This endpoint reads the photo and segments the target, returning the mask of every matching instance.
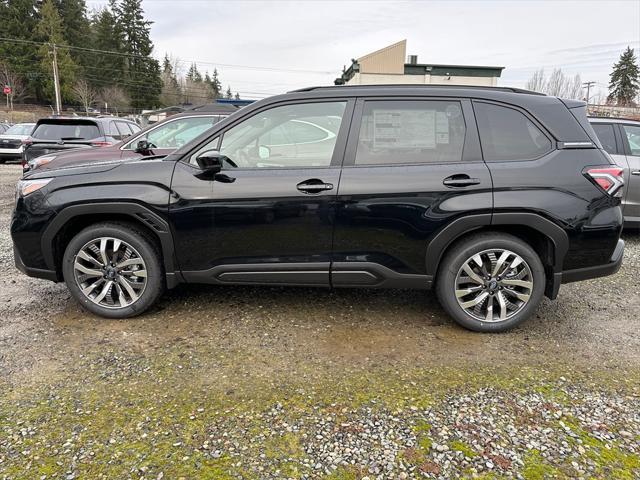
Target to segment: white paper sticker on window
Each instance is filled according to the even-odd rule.
[[[373,149],[399,148],[408,149],[431,149],[436,147],[436,110],[375,110],[374,114],[373,137]],[[447,138],[448,136],[448,122],[447,124]]]

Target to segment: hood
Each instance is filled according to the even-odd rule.
[[[11,139],[24,140],[30,137],[29,136],[29,135],[8,134],[7,134],[0,134],[0,140],[5,139]]]
[[[139,158],[140,155],[130,151],[120,151],[119,144],[107,147],[91,148],[76,148],[58,153],[54,152],[37,157],[33,161],[37,162],[39,158],[51,158],[51,161],[43,165],[38,166],[35,170],[39,171],[91,164],[98,162],[100,163],[118,161],[128,158]]]

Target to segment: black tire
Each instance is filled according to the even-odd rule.
[[[443,308],[458,324],[468,329],[479,332],[501,332],[512,328],[529,318],[535,311],[542,299],[545,288],[545,271],[539,256],[528,244],[516,237],[505,233],[488,232],[472,235],[455,244],[446,254],[441,262],[436,280],[436,294]],[[494,249],[503,249],[508,250],[520,256],[527,263],[533,278],[533,284],[528,302],[507,319],[490,322],[481,320],[471,315],[460,305],[456,296],[456,278],[463,265],[476,254]]]
[[[165,282],[160,253],[154,241],[144,232],[133,224],[116,222],[106,222],[89,226],[76,235],[68,244],[63,257],[62,266],[63,275],[67,286],[73,296],[83,308],[99,316],[116,319],[134,317],[144,312],[158,300],[165,290]],[[74,265],[76,257],[82,248],[93,240],[103,237],[110,237],[121,240],[135,249],[144,262],[146,270],[146,284],[142,292],[136,300],[128,306],[107,308],[97,304],[86,296],[82,291],[76,280]]]

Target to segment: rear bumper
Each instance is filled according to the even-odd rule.
[[[16,250],[15,245],[13,248],[15,264],[18,269],[22,272],[31,277],[40,278],[57,282],[61,281],[56,271],[50,270],[27,267],[22,260],[17,249]]]
[[[622,263],[624,250],[624,241],[619,239],[610,261],[609,263],[601,265],[571,270],[563,271],[561,275],[561,283],[568,283],[590,279],[615,274],[620,268]]]

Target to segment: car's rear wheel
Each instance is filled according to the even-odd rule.
[[[441,265],[437,279],[436,292],[443,307],[457,323],[471,330],[483,332],[497,332],[509,329],[524,321],[532,315],[543,297],[545,281],[545,271],[538,255],[530,246],[518,238],[511,235],[499,233],[484,233],[471,236],[454,246],[446,255]]]
[[[65,281],[72,294],[84,308],[98,315],[110,318],[126,318],[140,314],[154,304],[164,291],[164,279],[158,251],[153,241],[133,225],[113,222],[93,225],[81,231],[68,244],[63,259],[63,273]]]

